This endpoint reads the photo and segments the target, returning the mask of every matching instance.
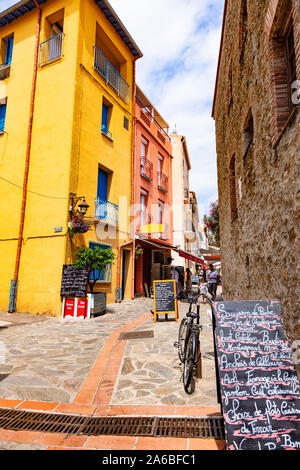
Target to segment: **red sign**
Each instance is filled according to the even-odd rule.
[[[87,314],[87,299],[81,298],[83,299],[78,299],[77,308],[77,318],[86,318]]]
[[[71,298],[67,299],[66,300],[65,304],[64,317],[74,317],[75,313],[75,299],[69,299]]]

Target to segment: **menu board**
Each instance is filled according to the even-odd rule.
[[[61,297],[86,297],[87,293],[88,275],[88,268],[77,268],[73,265],[64,265],[63,267],[61,287]]]
[[[229,450],[300,450],[300,387],[292,357],[291,349],[286,337],[282,321],[282,309],[279,301],[239,301],[237,302],[219,302],[215,304],[216,309],[215,316],[216,323],[215,334],[218,370],[219,376],[223,411],[225,423],[227,446]]]
[[[168,280],[164,281],[154,281],[154,290],[153,288],[154,296],[154,313],[155,317],[154,318],[156,322],[156,315],[160,313],[167,314],[175,313],[176,317],[176,321],[178,319],[177,312],[177,300],[175,299],[176,293],[176,284],[175,280]]]

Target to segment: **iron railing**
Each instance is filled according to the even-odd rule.
[[[118,226],[119,206],[112,203],[96,197],[95,202],[95,218],[103,221],[112,223]]]
[[[160,172],[158,172],[158,187],[161,191],[166,192],[168,192],[168,178],[164,173]]]
[[[153,164],[145,157],[141,157],[141,176],[142,176],[149,181],[152,181],[153,177]]]
[[[105,134],[105,135],[111,139],[112,139],[112,134],[107,128],[105,125],[102,125],[101,128],[101,132]]]
[[[59,59],[62,57],[62,53],[64,33],[55,36],[44,42],[39,45],[38,64],[40,66],[45,64],[50,63]]]
[[[122,78],[120,74],[96,46],[94,46],[94,68],[116,92],[126,103],[129,103],[130,91],[130,87],[126,81]]]

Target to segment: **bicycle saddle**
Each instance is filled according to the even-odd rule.
[[[190,318],[196,319],[200,316],[196,313],[192,312],[191,313],[187,313],[186,316]]]

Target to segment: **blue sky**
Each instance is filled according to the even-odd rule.
[[[211,113],[219,48],[224,0],[109,0],[112,6],[145,56],[137,62],[137,82],[149,99],[168,123],[171,131],[176,127],[178,134],[186,135],[192,167],[190,178],[190,185],[197,195],[200,215],[208,211],[209,203],[217,199],[217,178],[214,123],[211,117]],[[0,0],[0,12],[17,2],[15,0]]]

